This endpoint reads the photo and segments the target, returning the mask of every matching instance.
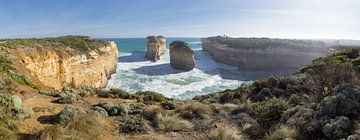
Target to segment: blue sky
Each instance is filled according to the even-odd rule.
[[[360,12],[359,8],[360,4],[360,0],[0,0],[0,38],[29,37],[49,37],[67,35],[88,35],[94,37],[142,37],[150,35],[164,35],[170,37],[202,37],[218,35],[227,35],[237,37],[269,37],[284,38],[349,39],[360,39]]]

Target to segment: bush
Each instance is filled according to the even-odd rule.
[[[94,114],[91,114],[91,112],[87,112],[71,106],[66,106],[55,118],[60,125],[65,130],[64,133],[64,137],[78,140],[99,139],[100,139],[101,134],[103,134],[106,128],[104,120],[98,117]],[[60,135],[62,134],[61,130],[63,129],[55,127],[51,128],[46,128],[49,130],[45,130],[41,132],[40,131],[40,136],[42,135],[47,138],[56,137],[55,135]]]
[[[167,100],[167,98],[166,97],[159,93],[151,91],[146,91],[142,92],[137,92],[136,95],[137,95],[144,101],[148,101],[163,102]]]
[[[266,132],[262,126],[261,126],[257,123],[247,123],[242,126],[241,132],[247,136],[251,139],[263,139]]]
[[[165,110],[161,108],[162,107],[155,105],[151,105],[153,106],[150,106],[145,109],[143,114],[145,118],[152,121],[153,120],[155,120],[158,114],[162,114],[165,113]]]
[[[253,104],[250,113],[258,122],[266,128],[268,128],[274,124],[275,124],[280,120],[281,116],[285,110],[289,107],[288,103],[284,100],[280,99],[272,99],[267,101],[255,103]]]
[[[280,126],[279,128],[272,132],[266,135],[265,140],[297,140],[298,138],[298,133],[296,129],[291,128],[287,126]]]
[[[188,102],[178,108],[176,111],[177,112],[183,117],[186,118],[191,118],[189,119],[196,118],[205,119],[210,118],[210,116],[212,113],[210,106],[197,102]]]
[[[128,92],[124,90],[120,89],[113,88],[108,92],[101,92],[104,94],[100,94],[100,97],[110,98],[108,97],[115,98],[121,98],[126,99],[130,98],[130,96]]]
[[[240,133],[237,129],[223,123],[220,124],[216,127],[218,128],[213,129],[210,133],[205,136],[206,138],[204,139],[209,140],[244,140],[248,138],[243,134]]]
[[[15,132],[14,134],[14,131],[4,128],[0,127],[0,139],[5,140],[17,140],[18,138],[16,134]]]
[[[193,126],[189,121],[183,120],[176,115],[172,114],[163,114],[159,113],[161,114],[157,114],[156,121],[157,128],[161,131],[169,132],[173,132],[182,131],[190,130]]]
[[[131,109],[129,105],[125,104],[114,105],[108,102],[102,102],[97,105],[96,106],[100,107],[106,110],[109,116],[119,116],[117,115],[123,116],[128,114],[130,109]]]
[[[39,140],[63,140],[64,138],[65,133],[65,129],[62,127],[58,125],[53,125],[55,126],[50,126],[46,127],[42,130],[40,132],[39,136]]]
[[[161,105],[162,107],[167,110],[172,110],[176,109],[177,105],[175,102],[171,101],[167,101],[163,103],[161,103]]]
[[[351,127],[352,127],[352,123],[349,118],[342,116],[338,117],[337,117],[334,119],[326,120],[327,124],[326,122],[324,126],[323,124],[322,130],[323,134],[329,139],[334,139],[332,140],[339,139],[343,139],[350,135]]]
[[[124,124],[121,125],[121,131],[124,133],[134,134],[137,133],[146,133],[148,130],[145,124],[145,122],[142,118],[140,119],[132,119],[126,120]]]

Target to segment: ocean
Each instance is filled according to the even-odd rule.
[[[146,46],[146,38],[108,38],[100,40],[111,41],[115,41],[119,51],[119,59],[116,73],[112,75],[106,88],[120,88],[130,92],[145,91],[156,91],[168,97],[179,99],[189,99],[197,95],[203,95],[218,92],[227,89],[235,89],[245,82],[236,77],[240,75],[236,67],[223,64],[217,63],[205,52],[202,51],[202,46],[200,38],[167,38],[167,50],[165,54],[161,56],[159,61],[153,62],[145,60]],[[181,40],[189,43],[190,47],[194,50],[196,65],[192,71],[185,72],[172,69],[170,65],[170,59],[168,47],[171,42],[177,40]]]

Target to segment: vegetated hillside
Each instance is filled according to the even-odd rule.
[[[108,43],[106,42],[94,39],[89,38],[91,37],[85,36],[62,36],[64,37],[48,38],[41,38],[21,39],[1,39],[0,42],[0,47],[14,48],[25,47],[46,47],[57,50],[59,53],[66,51],[66,48],[69,47],[74,50],[85,53],[86,52],[99,48],[99,46],[104,46]]]
[[[196,97],[192,100],[180,100],[168,99],[158,93],[148,91],[131,94],[120,89],[113,89],[109,90],[90,88],[65,88],[61,90],[43,91],[36,93],[39,97],[48,96],[52,101],[47,104],[51,105],[66,104],[61,111],[47,111],[50,109],[46,106],[31,107],[35,112],[35,116],[27,112],[28,108],[16,109],[20,105],[15,105],[11,95],[17,94],[18,90],[11,89],[7,86],[2,86],[1,103],[5,109],[1,110],[2,117],[0,123],[0,138],[5,139],[26,136],[38,139],[137,139],[208,139],[224,140],[263,139],[269,140],[288,139],[359,139],[360,124],[358,118],[360,111],[359,65],[360,65],[359,48],[341,52],[325,58],[319,58],[300,71],[288,77],[270,78],[263,80],[256,81],[252,84],[244,85],[235,90],[228,90],[218,93]],[[25,122],[39,122],[31,131],[24,128],[27,124],[17,125],[25,118]],[[20,131],[24,135],[17,135]]]
[[[219,44],[224,44],[231,48],[253,49],[259,48],[257,49],[259,49],[288,47],[292,48],[297,49],[312,47],[325,47],[326,45],[325,43],[321,41],[309,40],[286,39],[282,39],[262,38],[237,38],[225,37],[218,36],[214,37],[209,37],[208,39]]]

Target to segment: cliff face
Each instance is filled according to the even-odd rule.
[[[148,37],[147,38],[147,50],[146,57],[147,59],[152,61],[155,62],[158,60],[160,60],[160,56],[165,53],[166,45],[166,39],[164,37],[160,36],[150,36]]]
[[[194,51],[190,48],[186,42],[179,41],[175,41],[170,44],[170,63],[172,68],[187,71],[188,71],[192,70],[195,66]]]
[[[202,39],[203,47],[203,51],[207,52],[218,62],[236,66],[241,70],[267,70],[278,71],[276,70],[292,71],[296,70],[304,66],[309,63],[316,58],[326,56],[328,53],[324,47],[306,47],[278,46],[266,47],[258,46],[244,47],[239,44],[239,46],[235,43],[219,43],[219,41],[214,41],[213,39],[206,38]],[[271,44],[268,43],[264,45]],[[254,44],[257,42],[253,42]]]
[[[100,45],[97,49],[94,49],[81,53],[73,48],[69,47],[63,47],[61,51],[58,50],[51,47],[17,47],[11,50],[12,54],[16,56],[16,60],[27,70],[31,77],[35,77],[44,85],[52,88],[59,89],[65,86],[78,87],[82,86],[99,87],[105,87],[108,79],[116,70],[118,59],[118,51],[115,42],[109,42],[107,43],[97,44]]]

